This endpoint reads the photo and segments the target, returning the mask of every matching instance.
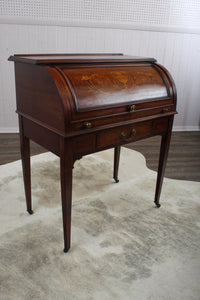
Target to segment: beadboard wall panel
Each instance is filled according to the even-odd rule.
[[[179,114],[175,117],[174,130],[199,130],[200,116],[200,34],[170,32],[133,30],[125,29],[78,27],[63,26],[0,24],[0,92],[0,132],[14,132],[18,130],[17,117],[15,113],[15,96],[14,73],[14,64],[7,61],[10,54],[25,53],[69,53],[120,52],[131,55],[154,57],[170,71],[176,83],[178,95],[178,110]]]

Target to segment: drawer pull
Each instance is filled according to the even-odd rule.
[[[92,124],[90,122],[86,122],[83,124],[83,128],[88,129],[92,127]]]
[[[131,105],[129,106],[128,107],[128,111],[131,112],[135,111],[136,107],[135,105]]]
[[[162,112],[165,113],[169,112],[169,109],[167,108],[163,108]]]
[[[124,132],[121,132],[120,134],[120,138],[123,139],[123,140],[128,142],[132,140],[133,136],[136,134],[136,130],[134,129],[132,129],[129,137],[128,138]]]

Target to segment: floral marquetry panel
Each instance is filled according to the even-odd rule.
[[[73,97],[78,111],[91,109],[107,105],[118,104],[118,105],[130,102],[137,101],[160,98],[164,98],[168,96],[166,86],[161,76],[155,68],[147,66],[133,66],[129,67],[101,68],[94,67],[84,68],[84,71],[80,68],[76,69],[65,69],[63,70],[69,82],[73,87]]]

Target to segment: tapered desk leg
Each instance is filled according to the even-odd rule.
[[[67,144],[67,141],[63,138],[61,138],[60,143],[60,167],[61,183],[61,187],[62,209],[63,222],[64,244],[64,252],[68,252],[69,248],[70,248],[71,234],[71,217],[72,195],[72,173],[73,165],[72,152],[72,148],[69,141]]]
[[[20,115],[19,117],[19,121],[20,139],[20,145],[21,153],[22,165],[23,173],[24,185],[26,200],[27,212],[28,210],[29,214],[33,214],[32,206],[31,193],[31,176],[30,157],[30,142],[28,137],[24,136],[23,119]]]
[[[118,146],[114,148],[114,168],[113,177],[117,184],[119,182],[118,175],[119,164],[120,154],[121,147],[119,146]]]
[[[161,206],[159,202],[162,186],[164,175],[169,149],[170,144],[171,136],[173,121],[173,117],[174,116],[170,117],[168,129],[167,133],[163,134],[162,137],[160,151],[159,161],[158,170],[157,181],[156,186],[155,197],[154,201],[157,207],[159,207]]]

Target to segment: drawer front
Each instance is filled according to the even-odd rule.
[[[163,106],[153,107],[150,106],[150,103],[145,103],[146,107],[145,109],[140,109],[141,105],[140,104],[129,106],[124,106],[122,112],[122,108],[117,108],[110,110],[110,114],[106,116],[106,114],[104,115],[105,111],[101,112],[99,109],[98,114],[99,114],[98,118],[92,118],[91,114],[86,116],[88,117],[83,121],[80,121],[71,123],[70,128],[71,131],[79,131],[83,130],[84,131],[89,129],[90,128],[94,129],[103,126],[110,125],[114,123],[131,122],[136,122],[136,120],[141,118],[156,117],[163,117],[167,114],[173,112],[173,106],[167,105],[166,104],[164,109]],[[87,127],[87,124],[90,124],[90,127]],[[166,100],[167,104],[169,100]],[[133,109],[132,111],[130,110]]]
[[[95,149],[96,135],[94,134],[87,134],[89,135],[85,135],[73,138],[73,143],[72,141],[73,149],[73,153],[76,154],[81,154],[93,152],[95,151]]]
[[[109,146],[112,146],[120,144],[124,144],[129,143],[135,140],[151,134],[152,126],[152,121],[148,121],[148,122],[130,125],[128,126],[124,126],[104,131],[97,134],[97,148],[101,148]]]
[[[163,118],[160,118],[153,121],[153,125],[152,132],[155,134],[161,134],[165,132],[167,130],[169,118],[167,117]]]
[[[168,118],[160,118],[160,119],[142,122],[126,126],[123,126],[111,129],[106,130],[98,133],[97,136],[96,145],[97,149],[119,145],[126,144],[150,136],[164,133],[167,129],[168,125]]]

